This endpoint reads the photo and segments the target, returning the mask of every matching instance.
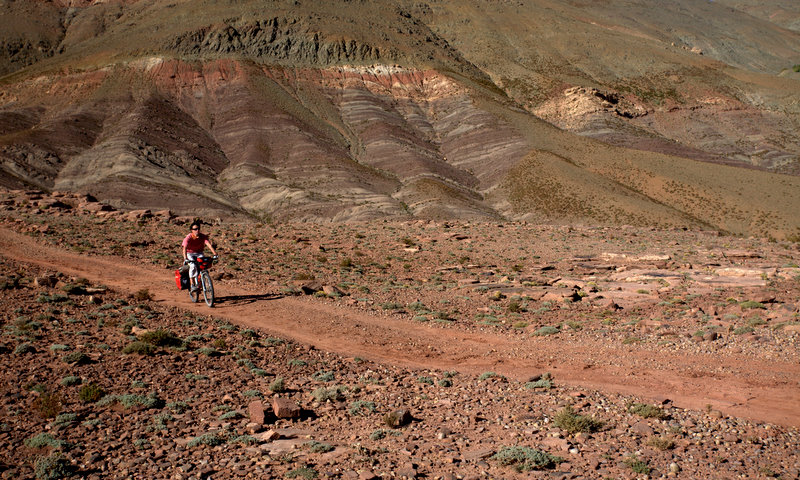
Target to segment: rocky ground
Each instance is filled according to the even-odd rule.
[[[206,226],[223,258],[214,271],[220,306],[214,309],[162,299],[179,256],[177,245],[187,230],[186,221],[164,212],[116,212],[85,197],[14,191],[2,194],[2,228],[23,233],[64,252],[63,269],[57,261],[0,252],[3,380],[0,414],[0,460],[5,478],[73,473],[88,478],[507,478],[537,476],[563,478],[679,478],[796,477],[800,474],[797,403],[798,329],[798,245],[720,236],[708,232],[589,228],[492,223],[378,222],[342,225],[283,225],[219,224]],[[300,311],[352,312],[353,317],[427,331],[430,353],[413,362],[334,353],[239,322],[230,298],[240,288],[282,299],[297,298]],[[107,258],[148,271],[163,269],[163,280],[148,279],[151,287],[127,289],[114,282],[114,273],[87,270],[85,278],[74,274],[73,258]],[[481,354],[501,367],[495,370],[471,363],[444,369],[437,356],[460,349],[453,340],[463,333],[513,344],[515,350],[491,349]],[[637,383],[637,373],[664,370],[662,390],[634,395],[615,384],[587,386],[573,371],[583,368],[599,379],[617,363],[626,368],[624,382]],[[715,390],[744,385],[764,399],[736,406]],[[690,396],[680,382],[697,384],[706,394]],[[550,360],[525,363],[538,350]],[[353,345],[360,334],[357,324],[350,327]],[[703,365],[689,365],[694,358],[710,359]],[[542,366],[515,370],[516,363]]]

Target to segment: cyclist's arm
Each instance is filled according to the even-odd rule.
[[[217,255],[216,251],[215,250],[209,239],[206,239],[205,241],[205,245],[209,247],[209,248],[213,254],[213,255]]]
[[[186,250],[186,246],[184,245],[183,244],[182,249],[183,259],[185,260],[189,259],[187,257]]]

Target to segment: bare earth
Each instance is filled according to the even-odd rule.
[[[218,302],[212,310],[175,289],[176,245],[187,230],[183,220],[161,213],[101,211],[98,204],[68,195],[7,192],[0,213],[0,263],[3,269],[2,399],[0,465],[12,475],[30,476],[42,458],[65,458],[73,471],[90,478],[256,478],[306,475],[327,478],[513,478],[516,469],[542,469],[561,478],[640,477],[731,478],[797,476],[800,416],[797,246],[690,231],[479,223],[377,222],[342,225],[287,224],[283,225],[223,224],[206,226],[223,258],[213,269]],[[182,339],[181,347],[156,345],[154,352],[131,353],[131,341],[161,328]],[[510,447],[530,447],[560,458],[549,466],[504,463]],[[557,419],[568,408],[601,424],[572,431]],[[81,399],[74,384],[98,383],[107,395],[97,404]],[[388,428],[382,417],[398,408],[408,409],[414,420],[400,429]],[[302,408],[301,418],[279,418],[271,400],[280,397]],[[159,399],[151,404],[127,405],[122,398]],[[57,409],[43,409],[41,400],[55,394]],[[37,443],[45,433],[57,443]],[[649,405],[653,418],[636,407]]]
[[[555,341],[546,337],[509,338],[504,335],[444,330],[401,318],[363,313],[339,304],[322,304],[295,297],[280,297],[269,291],[242,288],[218,287],[221,292],[214,314],[241,326],[255,328],[327,351],[405,367],[463,371],[470,374],[493,371],[522,381],[543,370],[551,370],[560,380],[583,387],[641,396],[652,400],[668,398],[682,408],[701,409],[710,402],[728,415],[796,427],[800,426],[800,392],[796,379],[800,377],[800,364],[795,360],[754,360],[743,355],[720,358],[712,354],[650,352],[612,344],[602,340],[574,342]],[[147,288],[158,302],[181,308],[193,308],[187,294],[176,290],[173,280],[165,277],[163,270],[115,258],[80,255],[41,245],[27,237],[0,228],[0,249],[7,258],[81,277],[128,294]]]

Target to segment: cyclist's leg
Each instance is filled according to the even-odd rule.
[[[202,255],[197,253],[188,253],[187,257],[190,261],[189,266],[189,270],[190,284],[191,288],[195,288],[195,287],[199,286],[197,274],[198,274],[197,267],[195,261],[198,257]]]

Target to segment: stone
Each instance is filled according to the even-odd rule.
[[[256,400],[248,403],[248,412],[251,423],[254,423],[259,425],[263,425],[265,420],[265,414],[263,404],[260,400]]]
[[[57,278],[52,275],[43,275],[45,276],[36,277],[34,280],[34,285],[40,287],[54,287],[57,282]]]
[[[275,396],[272,400],[272,406],[274,413],[277,418],[300,418],[301,408],[294,402],[288,399]]]
[[[569,442],[566,439],[554,437],[545,437],[541,442],[542,445],[558,451],[566,452],[569,450],[570,446]]]
[[[280,438],[281,436],[279,433],[273,430],[268,430],[268,431],[257,434],[253,437],[262,442],[271,442]]]
[[[384,423],[388,426],[395,428],[408,424],[412,418],[410,412],[406,409],[398,409],[388,413],[384,417]]]
[[[653,435],[654,431],[647,423],[640,421],[631,426],[631,431],[636,434],[644,437]]]
[[[323,285],[322,290],[326,295],[331,296],[342,296],[345,294],[340,289],[335,286],[329,285]]]
[[[719,336],[717,332],[713,331],[709,332],[706,332],[702,337],[704,341],[713,341],[717,340]]]

